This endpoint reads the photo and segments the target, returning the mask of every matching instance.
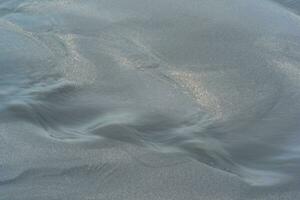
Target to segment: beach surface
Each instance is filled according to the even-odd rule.
[[[0,0],[0,200],[203,200],[300,200],[300,147],[300,15],[300,2],[284,0],[121,0]]]

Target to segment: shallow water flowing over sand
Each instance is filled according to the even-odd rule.
[[[0,200],[52,200],[57,199],[102,200],[172,200],[235,200],[260,199],[265,200],[300,199],[300,146],[300,15],[300,2],[285,0],[142,0],[0,0]]]

